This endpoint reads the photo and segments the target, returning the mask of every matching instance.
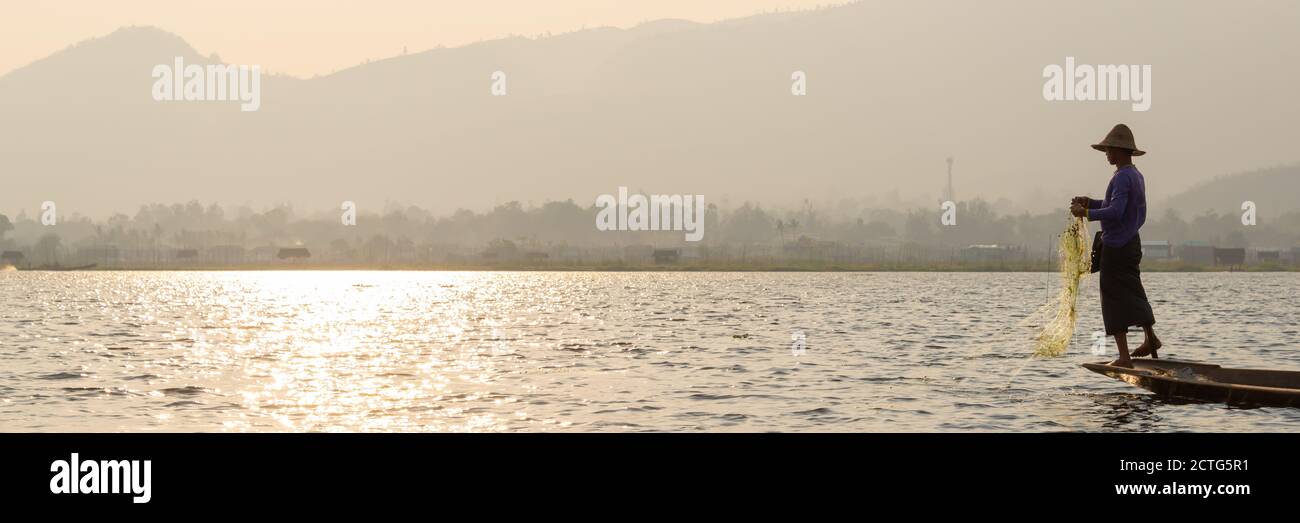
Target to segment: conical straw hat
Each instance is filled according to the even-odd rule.
[[[1145,151],[1139,150],[1135,144],[1134,136],[1130,128],[1126,125],[1121,123],[1116,125],[1106,136],[1100,143],[1090,146],[1099,151],[1106,151],[1106,147],[1113,147],[1127,149],[1131,151],[1132,156],[1140,156],[1145,154]]]

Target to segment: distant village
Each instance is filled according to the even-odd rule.
[[[142,206],[133,217],[121,214],[99,221],[73,216],[48,227],[21,212],[14,220],[0,213],[0,266],[22,270],[121,269],[324,268],[531,269],[872,270],[1053,270],[1056,239],[1067,223],[1066,213],[1000,215],[988,201],[955,202],[956,224],[943,225],[940,207],[907,211],[806,204],[800,209],[766,209],[750,202],[728,210],[708,205],[702,242],[685,242],[680,231],[599,231],[594,225],[597,208],[566,201],[528,207],[514,201],[482,213],[462,210],[443,217],[415,207],[385,209],[382,213],[360,214],[354,227],[341,225],[336,215],[297,216],[292,208],[280,207],[258,212],[245,208],[227,209],[197,203]],[[1186,219],[1174,210],[1162,210],[1143,227],[1144,268],[1151,270],[1294,270],[1300,266],[1300,213],[1286,214],[1251,227],[1243,226],[1238,215],[1203,212]]]
[[[47,243],[24,247],[8,246],[0,254],[0,265],[27,270],[227,268],[245,266],[291,268],[296,265],[329,266],[477,267],[578,268],[585,266],[661,267],[723,264],[736,266],[810,268],[867,266],[922,269],[951,268],[1050,270],[1054,261],[1018,245],[978,244],[947,250],[921,246],[855,246],[804,238],[781,245],[659,247],[648,244],[594,247],[531,244],[501,240],[481,249],[415,244],[411,242],[371,242],[359,249],[339,244],[310,247],[219,245],[202,248],[150,247],[142,249],[108,245],[69,247]],[[1174,247],[1168,241],[1142,241],[1144,265],[1161,264],[1156,268],[1248,268],[1255,265],[1286,269],[1290,266],[1300,269],[1300,246],[1288,250],[1214,246],[1197,240]]]

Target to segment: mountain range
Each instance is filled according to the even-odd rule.
[[[309,79],[263,74],[260,110],[242,113],[235,102],[158,102],[151,97],[152,69],[180,57],[190,64],[224,63],[218,55],[202,55],[178,36],[154,27],[131,27],[79,43],[0,77],[0,213],[34,212],[44,200],[56,201],[61,211],[95,216],[132,211],[143,203],[189,201],[329,209],[348,199],[369,210],[399,201],[447,213],[459,208],[481,209],[512,200],[526,202],[571,199],[586,206],[623,185],[641,193],[704,194],[710,203],[793,205],[805,201],[886,206],[935,205],[945,186],[945,158],[954,156],[956,197],[1007,201],[1028,211],[1061,206],[1074,194],[1100,195],[1111,168],[1089,147],[1121,120],[1136,129],[1151,198],[1193,214],[1216,198],[1275,199],[1295,208],[1296,166],[1254,173],[1246,185],[1215,176],[1299,161],[1294,141],[1300,100],[1294,93],[1300,44],[1294,26],[1300,7],[1293,3],[1247,3],[1232,9],[1179,2],[1100,2],[1065,16],[1057,6],[999,0],[935,6],[908,2],[865,2],[810,11],[765,14],[707,24],[665,19],[627,29],[599,28],[539,38],[514,37],[395,56]],[[1136,113],[1124,102],[1052,102],[1042,98],[1043,68],[1069,56],[1083,63],[1151,64],[1154,78],[1151,110]],[[806,74],[807,95],[792,95],[792,73]],[[505,72],[507,95],[492,95],[493,73]],[[1174,195],[1207,183],[1204,196]]]

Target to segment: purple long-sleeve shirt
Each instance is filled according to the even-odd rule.
[[[1144,178],[1135,166],[1129,165],[1121,168],[1115,172],[1107,188],[1104,200],[1091,200],[1089,204],[1088,219],[1092,221],[1100,221],[1102,230],[1102,242],[1110,247],[1121,247],[1129,242],[1137,233],[1145,221],[1147,207]]]

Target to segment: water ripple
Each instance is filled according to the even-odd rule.
[[[1089,353],[1092,332],[1101,329],[1095,278],[1085,282],[1080,301],[1080,325],[1067,356],[1049,360],[1028,360],[1033,327],[1024,323],[1049,295],[1053,274],[650,273],[432,272],[0,272],[0,430],[119,431],[1288,431],[1300,426],[1300,409],[1237,409],[1220,405],[1164,400],[1080,369],[1078,363],[1102,359]],[[1161,357],[1203,360],[1239,367],[1300,369],[1300,274],[1144,274],[1165,344]]]

